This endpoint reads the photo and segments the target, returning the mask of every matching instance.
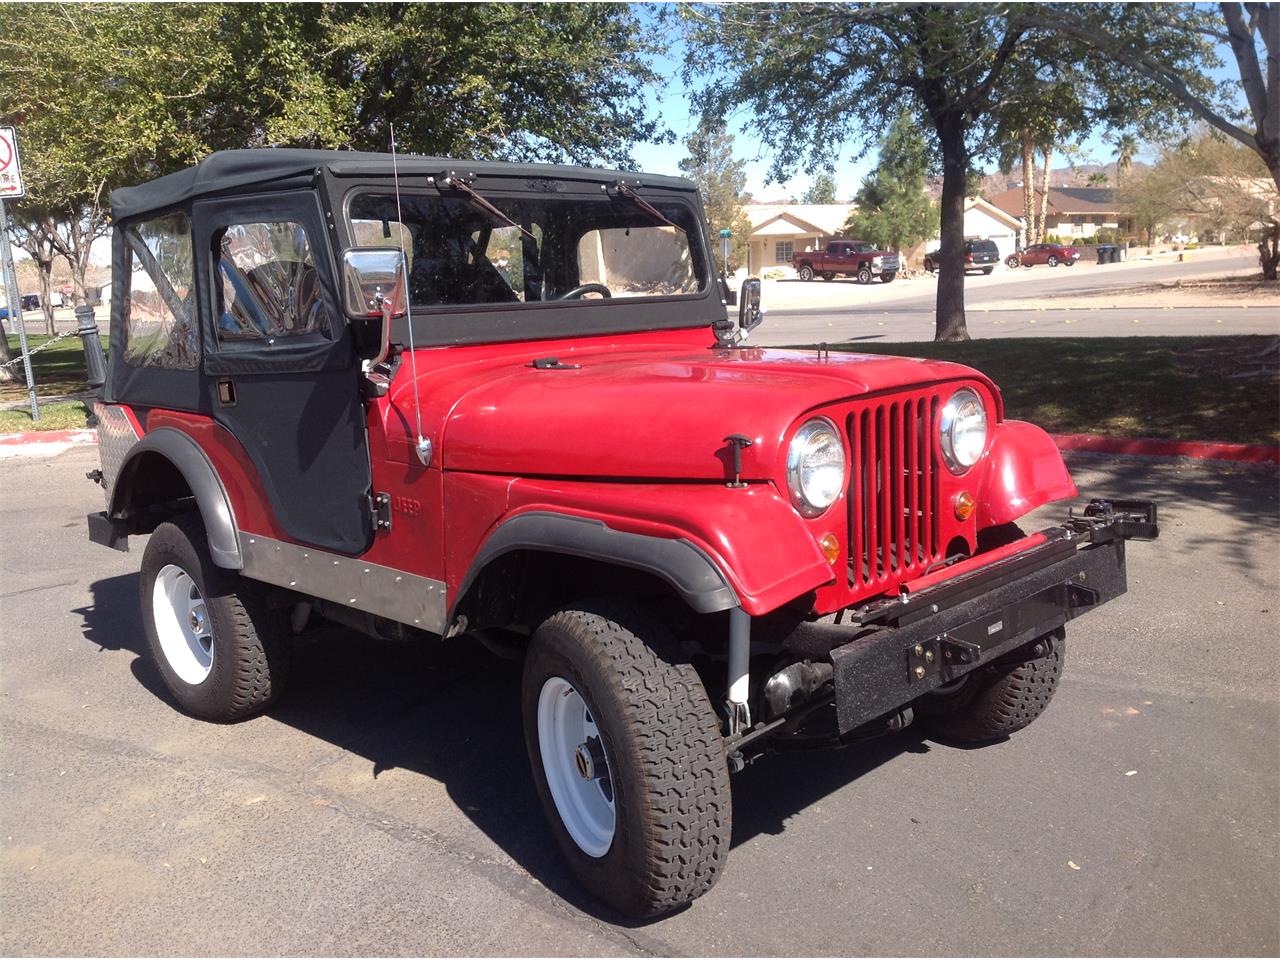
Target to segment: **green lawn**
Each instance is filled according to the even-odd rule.
[[[32,422],[28,406],[18,410],[0,410],[0,434],[36,431],[83,429],[87,427],[87,409],[81,401],[65,401],[54,403],[40,403],[40,420]]]
[[[1265,336],[1216,336],[1202,337],[1046,338],[985,339],[956,343],[855,343],[830,346],[832,350],[911,356],[950,360],[970,365],[991,377],[1003,391],[1008,417],[1031,421],[1054,433],[1089,433],[1111,436],[1274,444],[1280,440],[1280,338]]]
[[[85,368],[82,341],[78,335],[58,341],[54,346],[32,355],[31,362],[38,395],[57,396],[82,392],[88,389],[85,379]],[[0,401],[25,399],[27,392],[20,361],[16,366],[17,380],[0,383]],[[52,338],[45,335],[28,335],[28,348],[34,350]],[[21,354],[17,335],[9,334],[8,340],[12,355],[16,358]],[[107,338],[103,337],[103,349],[107,348]]]

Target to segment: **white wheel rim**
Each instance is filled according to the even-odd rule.
[[[603,857],[611,847],[616,820],[612,777],[602,738],[584,699],[568,681],[560,677],[550,677],[543,685],[538,701],[537,720],[539,749],[547,782],[562,823],[582,852],[594,858]]]
[[[152,590],[153,619],[162,653],[172,670],[183,682],[193,685],[201,684],[210,674],[214,655],[208,609],[192,577],[177,565],[168,564],[159,571]]]

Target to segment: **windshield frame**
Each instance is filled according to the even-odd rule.
[[[559,300],[505,303],[413,305],[415,343],[422,346],[552,339],[708,326],[727,315],[704,214],[693,184],[686,190],[640,186],[638,191],[650,204],[678,204],[687,209],[695,233],[687,235],[691,254],[702,262],[705,279],[701,290],[691,293],[613,298],[609,300]],[[616,183],[619,175],[600,170],[600,179],[582,180],[554,176],[480,175],[469,185],[490,201],[509,199],[545,199],[548,193],[565,200],[579,199],[598,202],[602,194]],[[349,213],[353,199],[366,194],[392,195],[395,188],[391,177],[367,176],[330,180],[328,195],[335,246],[339,251],[356,247]],[[442,194],[423,174],[400,175],[400,193],[438,196]],[[407,319],[393,322],[392,341],[407,342]]]

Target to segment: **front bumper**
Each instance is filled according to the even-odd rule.
[[[845,624],[808,624],[805,631],[836,632],[842,641],[829,646],[838,728],[841,735],[893,714],[917,698],[1018,650],[1022,660],[1033,654],[1020,648],[1126,592],[1125,540],[1158,537],[1156,504],[1144,501],[1093,501],[1082,516],[1071,516],[1065,525],[1040,532],[1034,545],[910,593],[854,611]]]

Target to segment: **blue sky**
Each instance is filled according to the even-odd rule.
[[[653,67],[663,82],[646,95],[650,117],[659,117],[678,139],[672,144],[639,143],[631,150],[638,171],[658,174],[681,175],[678,164],[687,154],[683,143],[697,126],[697,119],[691,99],[679,76],[683,47],[677,40],[668,53],[654,60]],[[747,190],[756,200],[773,200],[802,195],[813,178],[802,173],[783,184],[766,184],[771,157],[769,150],[744,128],[745,114],[728,117],[730,130],[735,136],[735,154],[746,162]],[[851,159],[852,144],[843,152],[845,157],[834,172],[840,201],[851,199],[858,189],[862,179],[875,167],[876,153],[874,149],[858,160]],[[1101,131],[1086,138],[1073,162],[1084,164],[1114,162],[1114,151]],[[1238,74],[1228,46],[1221,44],[1218,53],[1224,64],[1212,73],[1219,82],[1234,82]],[[1138,159],[1151,159],[1152,151],[1144,143]],[[1060,154],[1055,160],[1055,168],[1068,166],[1068,161]],[[642,13],[642,19],[648,19],[647,13]]]

